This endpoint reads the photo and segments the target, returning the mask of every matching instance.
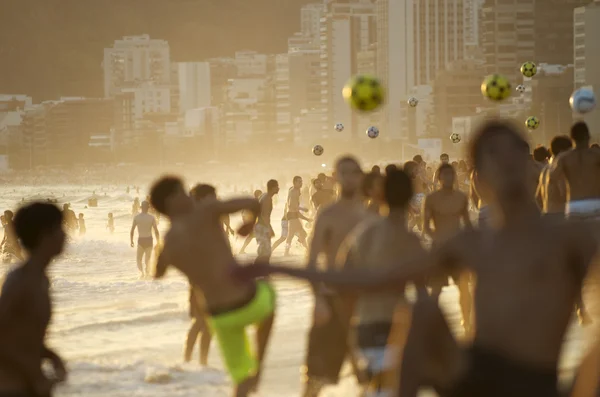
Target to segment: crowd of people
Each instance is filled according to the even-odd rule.
[[[247,396],[259,388],[278,299],[270,275],[285,275],[310,282],[315,301],[306,351],[303,397],[318,397],[325,386],[338,383],[343,363],[349,361],[364,396],[416,397],[421,388],[433,388],[440,396],[531,397],[559,397],[558,363],[566,331],[576,310],[583,325],[592,321],[581,296],[584,283],[593,276],[600,239],[600,149],[592,145],[586,123],[574,123],[570,135],[553,138],[549,150],[541,147],[532,151],[522,133],[508,121],[491,120],[479,127],[469,144],[468,160],[453,165],[446,154],[434,173],[419,156],[401,165],[392,164],[365,173],[355,156],[339,158],[333,176],[319,175],[304,190],[302,177],[294,177],[285,202],[281,236],[273,243],[273,197],[279,193],[279,181],[272,179],[253,197],[220,200],[213,185],[201,184],[188,191],[182,178],[165,175],[152,185],[149,200],[140,204],[141,213],[134,216],[130,244],[138,228],[138,268],[143,275],[149,274],[148,258],[159,234],[150,207],[171,221],[157,260],[155,277],[160,280],[171,265],[186,275],[190,284],[190,311],[193,321],[187,337],[184,359],[189,362],[197,338],[201,334],[200,362],[206,364],[212,336],[217,340],[223,363],[232,380],[235,396]],[[0,344],[0,395],[50,396],[53,385],[67,377],[63,361],[43,344],[51,310],[46,269],[64,247],[63,214],[51,203],[34,203],[20,209],[13,220],[14,233],[28,253],[26,262],[8,275],[0,299]],[[574,384],[565,392],[573,397],[596,396],[599,377],[600,345],[594,345],[584,360]],[[450,278],[459,290],[464,341],[453,335],[437,301]],[[232,253],[230,214],[243,213],[239,235],[257,239],[257,259],[251,264],[241,265]],[[305,268],[273,263],[272,251],[285,242],[286,256],[295,237],[308,251]],[[41,361],[47,359],[53,364],[54,374],[49,378],[41,370]],[[246,327],[257,325],[255,344],[250,342]],[[477,223],[472,220],[470,208],[478,209]]]

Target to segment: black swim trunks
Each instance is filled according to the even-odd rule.
[[[151,237],[142,237],[138,238],[138,246],[145,249],[152,248],[153,248],[153,238]]]
[[[467,352],[469,361],[469,369],[462,379],[450,391],[440,394],[446,397],[559,397],[557,369],[536,368],[514,361],[499,354],[473,345]]]

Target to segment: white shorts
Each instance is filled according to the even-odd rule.
[[[567,203],[566,208],[566,212],[567,218],[572,218],[576,219],[596,221],[600,221],[600,199],[588,199],[582,200],[571,201]]]

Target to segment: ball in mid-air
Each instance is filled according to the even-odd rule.
[[[481,91],[484,96],[490,99],[495,101],[499,101],[503,100],[507,98],[511,95],[511,85],[507,78],[501,75],[495,74],[486,77],[481,85]]]
[[[594,92],[592,88],[582,87],[573,92],[569,100],[570,106],[574,112],[582,114],[587,113],[591,111],[595,108],[596,104],[596,100]]]
[[[538,128],[540,124],[540,122],[538,118],[534,116],[530,116],[532,117],[528,117],[525,123],[527,129],[532,130],[534,130]]]
[[[342,93],[345,100],[352,108],[362,111],[372,111],[378,108],[384,101],[384,90],[379,80],[375,77],[367,75],[358,75],[350,79],[346,84]]]
[[[334,125],[336,126],[334,127],[336,131],[340,132],[344,130],[344,125],[342,123],[338,123]]]
[[[416,107],[417,106],[419,102],[417,98],[413,97],[410,97],[407,102],[409,106],[414,107]]]
[[[369,138],[373,139],[378,137],[379,135],[379,130],[378,128],[374,126],[370,126],[367,130],[366,133]]]
[[[312,150],[313,154],[317,156],[321,156],[323,154],[324,150],[324,148],[320,145],[315,145]]]
[[[521,84],[516,87],[516,90],[520,93],[524,93],[526,91],[526,87],[525,86]]]
[[[522,64],[520,70],[523,76],[530,78],[536,75],[537,71],[537,65],[533,62],[529,61]]]
[[[450,140],[455,144],[459,143],[461,141],[461,137],[460,134],[456,133],[452,133],[450,137]]]

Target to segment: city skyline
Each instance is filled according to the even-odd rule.
[[[440,140],[433,146],[452,151],[459,149],[446,139],[458,125],[474,125],[488,110],[515,117],[534,110],[543,121],[536,139],[540,142],[558,132],[572,118],[567,99],[574,86],[594,83],[597,75],[589,66],[595,63],[596,43],[582,37],[593,37],[594,23],[600,16],[592,8],[575,8],[588,2],[583,0],[561,5],[560,12],[544,12],[544,18],[555,19],[562,36],[554,45],[544,24],[537,23],[535,2],[510,0],[331,0],[304,4],[297,12],[299,30],[286,38],[286,52],[264,53],[249,49],[240,49],[227,57],[195,59],[182,63],[172,56],[172,43],[160,37],[143,34],[118,37],[104,49],[100,73],[103,79],[103,97],[63,97],[35,104],[31,97],[1,100],[0,104],[21,116],[3,119],[4,142],[21,142],[22,152],[31,156],[33,146],[45,154],[50,132],[64,137],[70,134],[44,127],[58,114],[67,119],[84,120],[78,112],[87,112],[100,120],[114,119],[102,129],[83,126],[90,142],[79,139],[81,146],[105,147],[115,159],[116,153],[133,151],[142,144],[153,146],[148,152],[164,154],[163,146],[170,149],[196,147],[208,156],[216,156],[252,142],[266,144],[273,148],[289,145],[305,147],[321,142],[335,142],[342,147],[354,147],[370,125],[376,125],[382,133],[378,141],[400,141],[417,151],[432,146],[431,140]],[[354,113],[340,95],[345,82],[355,74],[373,74],[381,79],[387,92],[387,103],[378,111],[367,116]],[[540,74],[531,81],[523,81],[528,88],[524,94],[515,94],[499,108],[494,108],[478,94],[478,83],[487,73],[505,74],[516,87],[522,79],[517,66],[526,60],[539,62]],[[345,124],[344,134],[335,134],[331,127],[337,123]],[[420,100],[417,108],[410,108],[406,102],[413,95]],[[538,61],[548,58],[562,66],[558,68]],[[578,15],[585,15],[585,26],[577,22]],[[589,117],[592,125],[600,124],[594,114]],[[56,125],[71,125],[66,120]]]

